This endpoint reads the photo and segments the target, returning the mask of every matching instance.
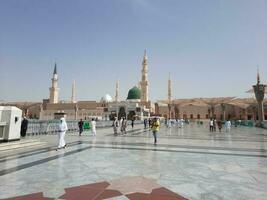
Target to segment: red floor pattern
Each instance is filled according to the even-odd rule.
[[[27,195],[19,196],[20,197],[15,197],[3,199],[1,200],[53,200],[53,198],[49,198],[43,197],[43,193],[41,191],[40,193],[36,193]]]
[[[107,187],[111,184],[107,182],[98,182],[100,183],[95,183],[91,184],[68,188],[65,189],[65,194],[59,197],[57,197],[58,199],[71,200],[97,200],[108,199],[114,197],[125,196],[130,200],[187,200],[187,199],[171,191],[166,188],[162,187],[155,189],[153,189],[151,193],[141,193],[139,192],[123,195],[120,191],[116,190],[107,189]],[[52,198],[48,198],[44,197],[42,192],[38,193],[33,194],[16,197],[8,198],[3,200],[52,200]]]

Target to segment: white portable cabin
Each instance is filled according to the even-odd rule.
[[[19,108],[12,106],[0,106],[0,140],[4,141],[8,141],[19,140],[20,138],[20,133],[22,117],[22,110],[19,109]]]

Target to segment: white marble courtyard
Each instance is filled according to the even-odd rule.
[[[267,130],[255,128],[241,127],[233,127],[230,133],[209,133],[207,125],[190,124],[181,129],[176,127],[168,128],[162,125],[159,136],[158,145],[154,147],[152,135],[148,130],[144,131],[143,126],[139,125],[135,126],[133,130],[129,127],[127,136],[113,136],[111,128],[99,129],[95,138],[89,131],[79,138],[78,133],[67,133],[66,140],[69,145],[65,150],[55,151],[57,140],[57,135],[45,135],[29,137],[19,142],[15,142],[8,145],[4,143],[0,144],[0,199],[41,192],[47,197],[56,198],[64,194],[64,188],[104,181],[110,181],[121,178],[139,177],[152,178],[160,185],[188,199],[223,199],[227,200],[250,199],[264,200],[267,196]],[[127,199],[125,196],[111,199]]]

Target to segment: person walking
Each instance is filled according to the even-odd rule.
[[[26,135],[27,130],[28,126],[28,121],[25,115],[24,115],[23,119],[21,123],[21,128],[20,133],[22,138],[24,138]]]
[[[64,117],[63,116],[60,120],[59,128],[58,139],[59,139],[58,146],[57,150],[63,148],[65,148],[66,147],[65,138],[66,131],[68,130],[68,127]]]
[[[216,131],[216,124],[217,120],[215,119],[213,119],[213,131],[217,132]]]
[[[132,119],[131,124],[133,130],[134,127],[134,119]]]
[[[118,117],[115,117],[113,123],[112,127],[113,126],[114,133],[115,137],[118,133],[119,122],[117,118]]]
[[[80,137],[84,129],[84,123],[82,119],[80,119],[79,123],[78,121],[79,133],[79,135]]]
[[[147,127],[147,118],[145,118],[144,121],[144,129],[148,128]]]
[[[149,128],[149,132],[151,130],[152,122],[151,118],[149,118],[148,122]]]
[[[153,133],[154,139],[154,145],[158,144],[157,143],[157,134],[159,130],[160,124],[159,119],[158,119],[155,117],[152,123],[152,127],[151,128]]]
[[[167,123],[167,127],[170,128],[171,128],[172,124],[171,120],[172,119],[168,118]]]
[[[214,131],[213,130],[213,120],[211,119],[210,118],[209,127],[210,132]]]
[[[217,123],[217,124],[219,131],[220,132],[221,132],[222,126],[222,121],[220,119]]]
[[[181,128],[181,119],[177,119],[177,124],[178,128]]]
[[[121,125],[121,134],[126,134],[127,122],[128,121],[124,118],[126,117],[123,117]]]
[[[225,122],[225,126],[226,132],[230,132],[231,126],[231,121],[229,119]]]
[[[184,125],[184,121],[185,121],[183,118],[180,120],[181,127],[182,129]]]
[[[121,117],[119,121],[120,127],[122,125],[123,117]]]
[[[95,135],[96,137],[96,122],[94,118],[92,118],[91,125],[91,129],[94,137]]]

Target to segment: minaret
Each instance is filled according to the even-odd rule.
[[[119,82],[117,79],[116,86],[115,98],[115,102],[118,102],[119,100]]]
[[[140,90],[141,92],[141,82],[140,80],[138,84],[137,82],[137,86]]]
[[[146,51],[145,49],[142,65],[142,77],[140,82],[141,88],[141,101],[146,102],[148,101],[148,82],[147,78],[148,70],[148,65],[147,60],[148,60],[146,52]]]
[[[170,103],[172,99],[172,94],[171,85],[170,72],[169,74],[168,87],[168,102]]]
[[[259,68],[257,66],[257,84],[260,84],[260,79]]]
[[[53,77],[51,80],[52,80],[52,86],[48,89],[50,90],[50,94],[49,103],[58,103],[59,99],[59,95],[58,92],[59,90],[58,85],[58,81],[57,66],[55,62]]]
[[[72,90],[71,103],[76,103],[76,86],[75,79],[72,85]]]

